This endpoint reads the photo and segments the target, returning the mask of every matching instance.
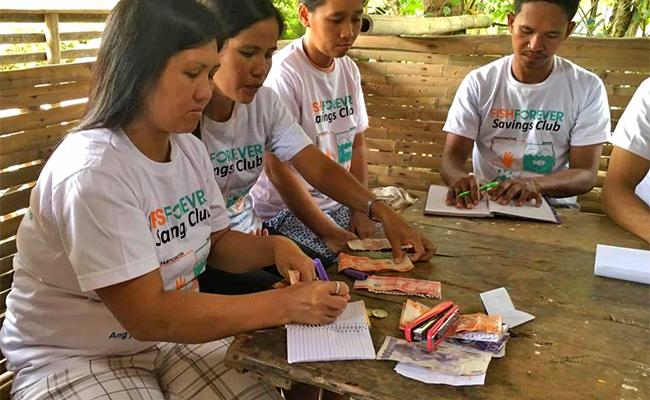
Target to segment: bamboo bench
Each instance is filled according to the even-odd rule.
[[[449,36],[432,39],[414,39],[361,36],[350,53],[360,67],[370,120],[367,136],[370,183],[374,186],[396,185],[415,190],[426,190],[430,184],[440,182],[439,170],[445,137],[441,129],[457,86],[468,71],[511,52],[509,36]],[[13,279],[12,261],[16,250],[15,234],[28,205],[30,192],[45,162],[63,136],[81,117],[86,99],[92,62],[51,66],[0,73],[0,112],[18,109],[18,114],[0,117],[0,302],[4,319],[5,301]],[[611,107],[611,115],[615,124],[638,85],[650,74],[650,39],[595,39],[571,38],[563,46],[560,54],[597,73],[605,81]],[[599,196],[611,148],[605,145],[601,163],[597,187],[592,192],[578,198],[585,211],[601,211]],[[2,359],[0,363],[0,399],[7,398],[12,376]]]

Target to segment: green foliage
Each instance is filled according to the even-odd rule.
[[[273,0],[274,5],[280,10],[285,22],[285,30],[283,34],[283,39],[291,39],[301,37],[304,33],[305,29],[298,18],[297,12],[299,0]]]

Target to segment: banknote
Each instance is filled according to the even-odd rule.
[[[504,356],[506,345],[510,337],[511,336],[507,333],[502,336],[501,340],[497,342],[493,342],[472,340],[448,338],[447,341],[457,345],[462,346],[465,351],[476,352],[483,352],[490,353],[492,357],[499,358]]]
[[[461,339],[466,340],[477,341],[492,342],[492,343],[501,341],[504,335],[508,334],[509,327],[504,323],[502,323],[500,331],[495,333],[479,331],[457,331],[453,333],[450,337],[456,339]]]
[[[391,259],[374,259],[366,257],[355,256],[340,252],[338,260],[338,270],[339,272],[345,269],[350,268],[359,271],[369,272],[386,271],[406,272],[412,270],[414,266],[408,257],[404,257],[402,261],[398,264]]]
[[[475,314],[469,314],[461,315],[456,326],[455,332],[482,332],[492,334],[496,334],[501,333],[503,321],[501,315],[488,315],[481,313],[477,313]]]
[[[300,282],[300,272],[296,270],[289,270],[288,272],[290,284],[293,285],[299,282]]]
[[[357,239],[348,241],[347,243],[351,250],[358,251],[372,251],[391,250],[392,247],[388,239],[384,238],[367,238],[365,239]],[[406,244],[401,246],[402,249],[409,249],[414,246]]]
[[[399,329],[403,330],[406,325],[414,320],[421,315],[427,312],[430,308],[430,307],[418,302],[408,299],[407,299],[403,306],[400,318],[399,325]]]
[[[402,295],[413,295],[432,298],[441,298],[441,286],[440,282],[398,277],[390,277],[370,275],[367,280],[358,280],[354,282],[353,289],[365,289],[371,292]]]
[[[481,375],[486,373],[489,363],[492,358],[490,354],[464,351],[461,347],[450,343],[444,342],[439,345],[435,351],[427,353],[425,344],[416,342],[411,342],[393,337],[387,336],[377,355],[377,360],[391,360],[418,366],[430,370],[446,374],[468,376]]]
[[[286,278],[281,281],[277,282],[271,286],[274,289],[281,289],[297,283],[300,282],[300,272],[295,270],[289,270],[288,272],[289,276],[288,281]]]

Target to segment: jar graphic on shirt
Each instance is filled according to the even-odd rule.
[[[342,165],[347,166],[351,163],[353,152],[353,144],[356,131],[356,126],[352,126],[347,131],[338,133],[336,135],[338,158],[338,163]]]
[[[550,174],[553,170],[556,160],[556,156],[554,151],[553,142],[547,141],[548,142],[534,143],[528,143],[524,154],[523,167],[524,171],[542,174]]]

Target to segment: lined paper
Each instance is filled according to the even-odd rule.
[[[357,302],[349,303],[344,311],[335,322],[325,325],[302,325],[292,324],[286,325],[287,333],[287,358],[289,363],[302,362],[348,360],[375,359],[375,353],[367,321],[365,304],[362,300]]]

